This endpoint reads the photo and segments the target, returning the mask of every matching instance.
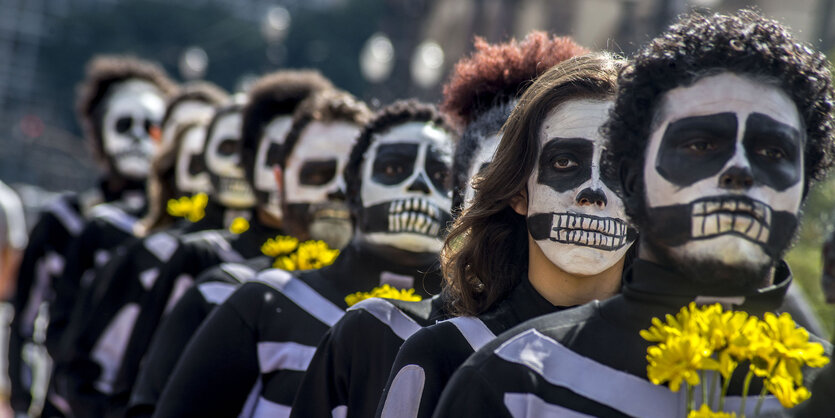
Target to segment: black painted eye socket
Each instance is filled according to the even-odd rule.
[[[133,124],[133,118],[129,116],[124,116],[117,119],[115,128],[118,133],[124,133],[128,132],[131,128]]]
[[[156,128],[158,127],[158,125],[149,119],[144,120],[144,128],[145,132],[150,133]]]
[[[417,154],[418,148],[417,144],[389,144],[381,145],[377,150],[377,154],[373,162],[371,177],[376,182],[386,185],[393,185],[401,183],[407,179],[412,175]]]
[[[334,158],[330,160],[320,161],[309,161],[304,163],[300,170],[299,179],[300,185],[315,186],[321,186],[327,184],[333,180],[337,173],[337,162]]]
[[[698,154],[711,152],[716,150],[718,147],[715,142],[708,139],[698,138],[685,143],[684,146],[690,152]]]
[[[450,170],[449,166],[448,166],[438,159],[430,158],[435,156],[427,156],[426,167],[425,166],[426,172],[435,188],[442,193],[446,193],[448,190]]]
[[[275,143],[271,143],[267,152],[266,161],[266,165],[270,167],[279,164],[279,161],[281,153],[281,144]]]
[[[206,164],[202,154],[196,154],[191,156],[189,161],[188,168],[188,173],[193,176],[195,176],[207,170]]]
[[[784,159],[788,156],[786,152],[780,148],[776,147],[765,147],[763,148],[759,148],[755,150],[756,154],[761,156],[775,161]]]
[[[228,138],[222,140],[219,144],[217,149],[219,155],[226,156],[230,156],[236,154],[238,150],[237,139],[233,138]]]

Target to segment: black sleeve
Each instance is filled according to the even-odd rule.
[[[164,387],[172,373],[188,342],[211,311],[215,305],[208,303],[196,286],[189,289],[177,303],[171,312],[161,323],[153,338],[131,394],[127,416],[132,417],[146,417],[152,415]]]
[[[469,365],[465,365],[459,368],[453,375],[443,392],[432,416],[437,418],[456,417],[464,418],[469,417],[484,417],[511,418],[512,416],[504,404],[503,394],[495,390],[494,385],[481,374],[479,370]]]
[[[216,308],[203,323],[185,349],[161,396],[155,412],[155,417],[214,416],[237,416],[242,410],[259,376],[259,367],[257,353],[257,333],[254,325],[258,318],[261,304],[264,299],[263,285],[244,284],[223,303]]]
[[[447,323],[441,323],[418,331],[405,341],[398,352],[379,403],[376,416],[385,418],[396,417],[416,417],[427,418],[431,416],[443,390],[454,372],[472,351],[466,341],[454,330],[454,326]],[[414,385],[414,378],[419,373],[423,378],[422,385]]]
[[[50,321],[46,339],[46,346],[49,353],[56,361],[64,358],[60,350],[61,339],[68,326],[84,273],[94,266],[94,255],[100,236],[97,221],[93,220],[87,223],[82,231],[69,245],[66,258],[66,263],[62,275],[53,284],[53,291],[54,299],[50,305]]]
[[[40,265],[44,260],[50,241],[65,241],[69,239],[68,233],[54,217],[50,212],[44,212],[32,230],[18,271],[17,286],[12,301],[15,314],[10,325],[8,357],[8,374],[10,381],[11,396],[10,401],[13,410],[20,412],[27,411],[31,402],[31,396],[28,382],[31,378],[31,372],[21,357],[24,344],[32,339],[35,315],[41,303],[45,301],[47,290],[50,283],[38,283],[38,270],[45,267]],[[41,284],[46,288],[37,289]],[[43,270],[41,274],[47,273]]]

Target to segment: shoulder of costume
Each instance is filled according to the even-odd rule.
[[[404,340],[408,338],[420,329],[421,325],[416,322],[412,317],[395,305],[393,300],[378,298],[369,298],[355,304],[348,309],[349,312],[366,312],[390,329],[400,338]]]
[[[90,219],[102,220],[119,229],[130,234],[133,234],[133,227],[137,220],[137,218],[129,214],[117,205],[110,203],[102,203],[90,209]]]
[[[54,216],[68,232],[71,236],[77,236],[83,228],[85,220],[79,204],[78,194],[65,193],[58,197],[48,204],[46,211]]]

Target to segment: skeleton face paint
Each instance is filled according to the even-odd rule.
[[[221,205],[231,208],[249,208],[255,204],[254,194],[244,175],[244,171],[240,164],[239,141],[240,143],[242,117],[240,112],[233,112],[221,116],[216,122],[211,135],[207,140],[204,156],[214,191],[214,195]]]
[[[255,192],[258,197],[259,202],[263,205],[263,209],[278,219],[282,218],[280,195],[275,179],[273,168],[277,165],[282,145],[292,125],[292,116],[285,115],[273,119],[266,127],[259,143],[255,158],[254,175],[254,182]]]
[[[658,127],[652,132],[647,150],[644,177],[649,218],[654,222],[646,231],[648,239],[667,248],[670,255],[680,262],[708,262],[754,270],[761,269],[786,250],[795,231],[803,188],[803,135],[797,108],[788,96],[778,88],[729,73],[723,73],[700,80],[689,87],[676,88],[666,93],[660,109]]]
[[[288,228],[296,229],[292,232],[301,239],[310,238],[323,240],[334,248],[340,248],[346,245],[353,233],[345,193],[345,186],[342,174],[347,164],[350,152],[360,131],[360,127],[354,124],[342,121],[324,123],[319,121],[313,121],[307,126],[286,161],[283,173],[284,216]]]
[[[188,122],[208,120],[211,116],[214,108],[206,102],[195,100],[185,100],[177,104],[162,127],[162,145],[163,147],[169,144],[173,141],[179,127]]]
[[[116,172],[125,177],[133,179],[143,179],[148,175],[150,159],[153,152],[153,145],[150,133],[152,128],[158,126],[165,109],[165,103],[161,92],[151,83],[141,80],[129,80],[115,86],[107,101],[102,121],[102,138],[104,151]]]
[[[613,191],[614,180],[602,176],[600,164],[604,141],[598,130],[605,121],[612,103],[608,101],[572,100],[552,109],[544,121],[540,130],[540,151],[538,161],[528,182],[528,227],[530,234],[550,261],[566,272],[579,275],[594,275],[603,272],[621,260],[636,237],[636,232],[627,225],[623,202]]]
[[[468,179],[464,193],[464,198],[463,209],[467,208],[472,202],[475,192],[473,188],[472,181],[477,174],[482,174],[492,160],[501,138],[500,133],[496,133],[486,138],[481,141],[480,145],[475,154],[472,158],[468,172]]]
[[[211,191],[211,183],[204,158],[203,153],[205,141],[206,129],[205,125],[194,125],[183,133],[182,142],[178,151],[175,169],[175,185],[180,192],[191,194],[203,192],[208,193]]]
[[[441,234],[450,220],[451,193],[447,184],[452,157],[450,134],[424,122],[410,122],[395,127],[380,135],[367,151],[362,168],[361,198],[363,206],[360,224],[360,230],[368,241],[416,253],[439,251],[442,245]]]

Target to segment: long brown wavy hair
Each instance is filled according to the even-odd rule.
[[[511,201],[525,191],[539,152],[539,133],[542,122],[552,109],[570,100],[585,99],[609,100],[615,96],[617,75],[624,62],[607,53],[592,53],[563,61],[542,74],[525,92],[503,127],[503,136],[492,162],[484,174],[474,179],[475,195],[471,206],[456,219],[446,239],[441,255],[441,263],[446,282],[444,291],[449,311],[455,315],[477,315],[490,309],[495,303],[504,299],[525,275],[528,267],[528,235],[525,217],[516,213],[511,206]]]

